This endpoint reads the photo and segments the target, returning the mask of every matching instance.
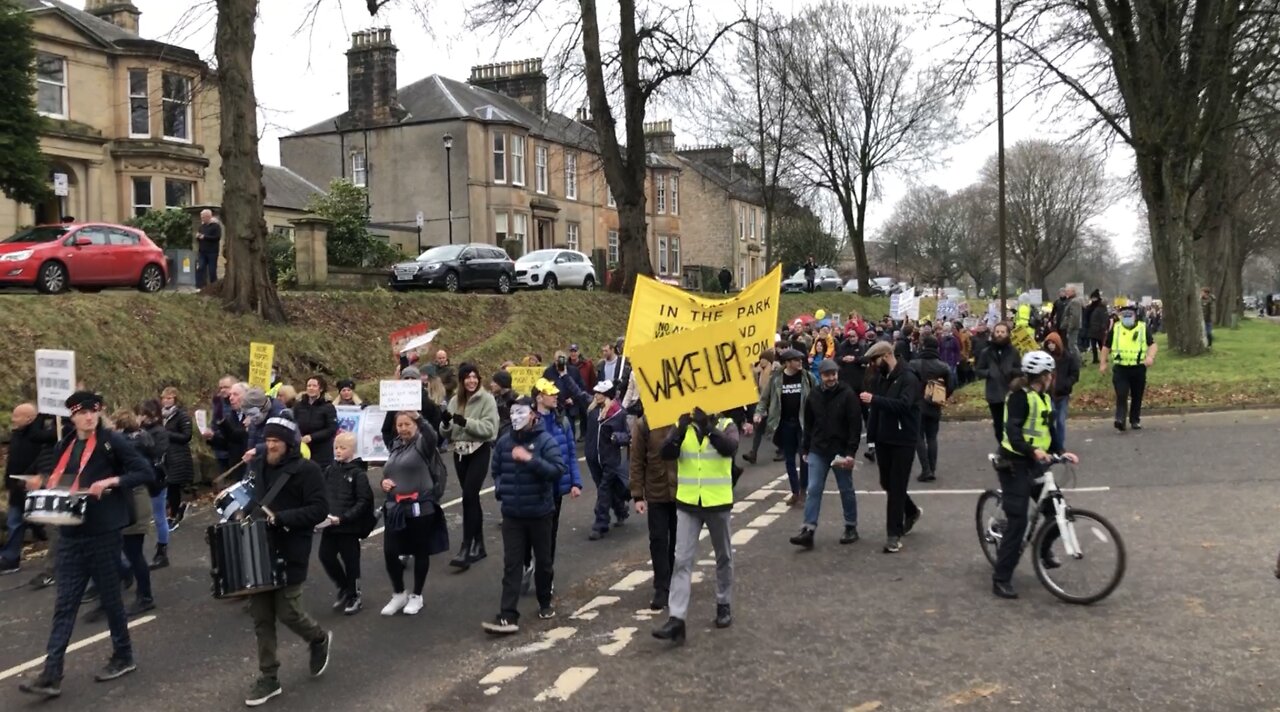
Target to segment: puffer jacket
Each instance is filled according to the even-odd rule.
[[[667,426],[650,430],[646,418],[642,417],[637,419],[632,429],[630,452],[630,489],[633,500],[657,503],[674,502],[678,482],[677,461],[662,459],[662,448],[673,426]]]
[[[567,468],[555,438],[543,430],[542,423],[536,423],[522,431],[510,431],[500,437],[494,450],[491,472],[495,485],[495,496],[500,502],[503,516],[514,518],[540,518],[553,514],[555,507],[554,493]],[[531,452],[532,459],[527,462],[517,462],[512,453],[517,445]]]
[[[363,460],[357,458],[347,462],[333,461],[324,471],[326,493],[330,514],[339,517],[339,523],[325,530],[337,534],[361,534],[361,524],[373,510],[373,493],[367,474],[367,467]]]
[[[915,374],[919,380],[922,397],[924,387],[930,380],[941,379],[946,385],[946,392],[949,397],[954,389],[954,384],[949,366],[939,356],[938,352],[932,349],[922,349],[908,366]],[[936,420],[940,420],[943,408],[920,397],[921,416]]]
[[[192,434],[192,423],[184,408],[178,406],[174,412],[164,420],[164,426],[169,434],[169,443],[166,459],[166,480],[169,485],[187,485],[194,481],[195,470],[190,445]]]
[[[578,464],[575,439],[568,420],[557,413],[541,414],[540,420],[545,431],[554,438],[560,448],[561,453],[566,469],[558,484],[558,494],[562,497],[568,494],[573,487],[583,488]]]

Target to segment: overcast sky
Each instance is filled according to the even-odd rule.
[[[517,36],[498,39],[487,34],[467,31],[462,1],[401,0],[382,10],[376,22],[368,16],[364,0],[328,0],[309,24],[304,16],[314,0],[263,0],[258,26],[255,71],[256,90],[260,108],[261,157],[265,163],[279,164],[278,138],[346,111],[346,52],[352,32],[374,26],[390,26],[399,51],[398,78],[401,87],[433,73],[466,80],[473,65],[544,55],[550,32],[546,27],[533,27]],[[942,150],[941,167],[910,177],[897,176],[884,180],[882,194],[868,209],[869,233],[876,234],[911,181],[936,185],[953,192],[975,181],[983,164],[996,151],[996,132],[993,126]],[[213,61],[214,13],[212,0],[191,3],[168,0],[132,0],[140,10],[143,36],[183,45]],[[1108,169],[1116,184],[1114,204],[1094,224],[1111,235],[1121,257],[1135,253],[1134,237],[1140,228],[1137,199],[1126,187],[1133,155],[1122,145],[1108,156]],[[1006,119],[1006,146],[1027,138],[1067,138],[1079,125],[1027,100],[1011,110]],[[987,88],[969,100],[958,123],[979,128],[995,117],[994,89]],[[673,118],[680,143],[710,142],[714,137],[690,135],[697,123],[659,107],[649,119]],[[923,46],[939,46],[946,40],[944,29],[923,29],[917,39]],[[431,11],[426,20],[416,9],[416,3],[430,1]],[[783,0],[796,7],[807,0]],[[1013,106],[1017,97],[1006,97],[1006,106]],[[770,4],[782,12],[781,1]],[[558,106],[568,114],[573,106]]]

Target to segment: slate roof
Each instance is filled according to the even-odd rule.
[[[305,212],[312,196],[327,192],[292,171],[284,167],[263,165],[263,183],[265,190],[265,206],[270,207]]]
[[[734,164],[731,159],[727,162],[715,160],[704,152],[676,153],[682,161],[695,172],[705,177],[726,191],[735,199],[759,205],[764,205],[763,195],[751,177],[746,166]]]
[[[107,48],[122,51],[144,52],[164,56],[165,58],[204,65],[203,61],[195,51],[179,46],[144,38],[133,32],[113,24],[81,9],[77,8],[59,0],[17,0],[18,7],[32,13],[51,12],[58,13],[81,30],[90,38]]]

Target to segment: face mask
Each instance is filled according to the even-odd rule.
[[[520,431],[525,429],[529,424],[532,419],[531,409],[525,406],[513,406],[511,410],[511,423],[513,430]]]
[[[1135,317],[1131,316],[1124,316],[1121,320],[1122,324],[1127,328],[1132,328],[1136,322]]]

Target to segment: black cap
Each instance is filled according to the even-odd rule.
[[[93,411],[101,411],[103,404],[103,399],[99,394],[89,391],[76,391],[65,400],[65,407],[73,414],[84,410]]]

